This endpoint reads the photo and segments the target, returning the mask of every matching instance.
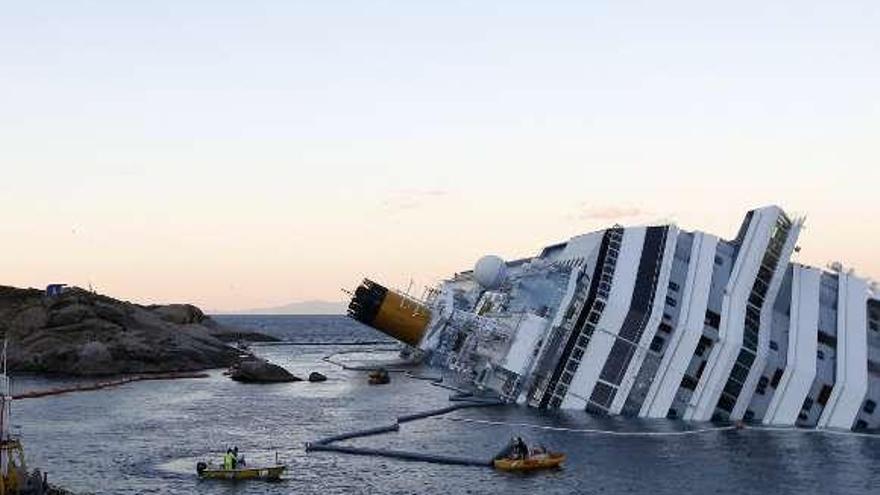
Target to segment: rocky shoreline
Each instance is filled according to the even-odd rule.
[[[193,305],[185,304],[159,305],[141,305],[116,299],[78,288],[71,288],[57,295],[47,295],[41,290],[0,286],[0,330],[8,339],[8,366],[11,371],[35,372],[50,375],[96,376],[197,371],[231,366],[236,363],[241,351],[227,344],[238,340],[267,341],[277,340],[269,336],[222,326]]]

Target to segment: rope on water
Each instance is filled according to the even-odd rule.
[[[618,436],[641,437],[653,437],[682,436],[741,429],[746,430],[792,433],[804,433],[825,434],[865,438],[880,439],[880,435],[876,434],[829,429],[806,429],[790,427],[755,426],[743,426],[731,425],[690,430],[658,432],[654,431],[621,431],[594,429],[579,429],[523,423],[516,423],[497,421],[480,420],[467,418],[441,417],[435,417],[431,419],[476,424],[481,424],[489,426],[501,426],[526,428],[574,433]]]
[[[266,342],[250,342],[249,345],[253,347],[293,346],[365,346],[389,344],[387,340],[382,341],[361,341],[339,342],[300,342],[288,341]],[[361,353],[365,351],[357,351]]]
[[[387,367],[380,365],[368,365],[364,366],[354,365],[348,365],[333,358],[347,354],[368,354],[380,352],[391,352],[399,349],[395,347],[393,348],[381,348],[366,350],[362,350],[358,349],[335,352],[322,357],[322,361],[332,364],[339,367],[344,370],[351,371],[373,371],[381,368],[389,372],[408,373],[411,369]]]
[[[750,429],[761,431],[790,433],[794,432],[801,433],[809,433],[833,435],[857,437],[862,438],[880,439],[880,434],[831,429],[823,428],[815,428],[811,429],[792,427],[755,426],[747,428]]]
[[[623,431],[592,429],[579,429],[541,425],[525,423],[515,423],[496,421],[480,420],[465,418],[434,417],[435,420],[440,420],[478,424],[482,424],[490,426],[503,426],[525,428],[537,429],[549,431],[555,431],[588,434],[598,434],[616,436],[679,436],[690,435],[736,429],[737,427],[733,425],[729,426],[717,427],[693,430],[686,430],[670,432]]]

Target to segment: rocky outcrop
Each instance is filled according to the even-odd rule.
[[[209,321],[212,322],[198,307],[188,304],[171,304],[167,305],[152,305],[147,307],[166,321],[177,324],[203,324]],[[209,326],[212,326],[209,322]]]
[[[11,370],[81,375],[99,375],[199,370],[229,366],[237,360],[238,352],[220,339],[237,331],[223,327],[192,305],[145,306],[118,300],[77,288],[72,288],[57,296],[46,296],[43,291],[0,286],[0,329],[8,338],[8,363]]]
[[[308,381],[311,382],[323,382],[327,380],[326,376],[318,372],[311,372],[308,377]]]
[[[301,379],[295,376],[282,367],[261,359],[252,358],[243,360],[235,365],[230,370],[230,378],[237,381],[249,383],[268,383],[291,382],[301,381]]]

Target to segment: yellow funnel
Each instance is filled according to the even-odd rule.
[[[425,306],[394,291],[390,291],[384,287],[365,278],[361,285],[357,288],[349,306],[348,312],[349,316],[398,340],[412,346],[417,346],[423,337],[430,318],[430,312]]]

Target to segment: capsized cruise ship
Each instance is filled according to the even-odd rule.
[[[780,207],[770,206],[748,211],[735,238],[727,241],[709,233],[684,231],[674,225],[638,227],[615,226],[543,248],[536,257],[506,262],[494,255],[481,258],[473,270],[459,273],[417,299],[366,280],[354,291],[348,315],[405,343],[412,356],[454,371],[478,387],[494,391],[505,400],[544,409],[578,409],[595,413],[701,421],[727,420],[802,427],[871,430],[880,429],[880,296],[872,283],[835,264],[826,270],[791,262],[804,219],[789,217]]]

